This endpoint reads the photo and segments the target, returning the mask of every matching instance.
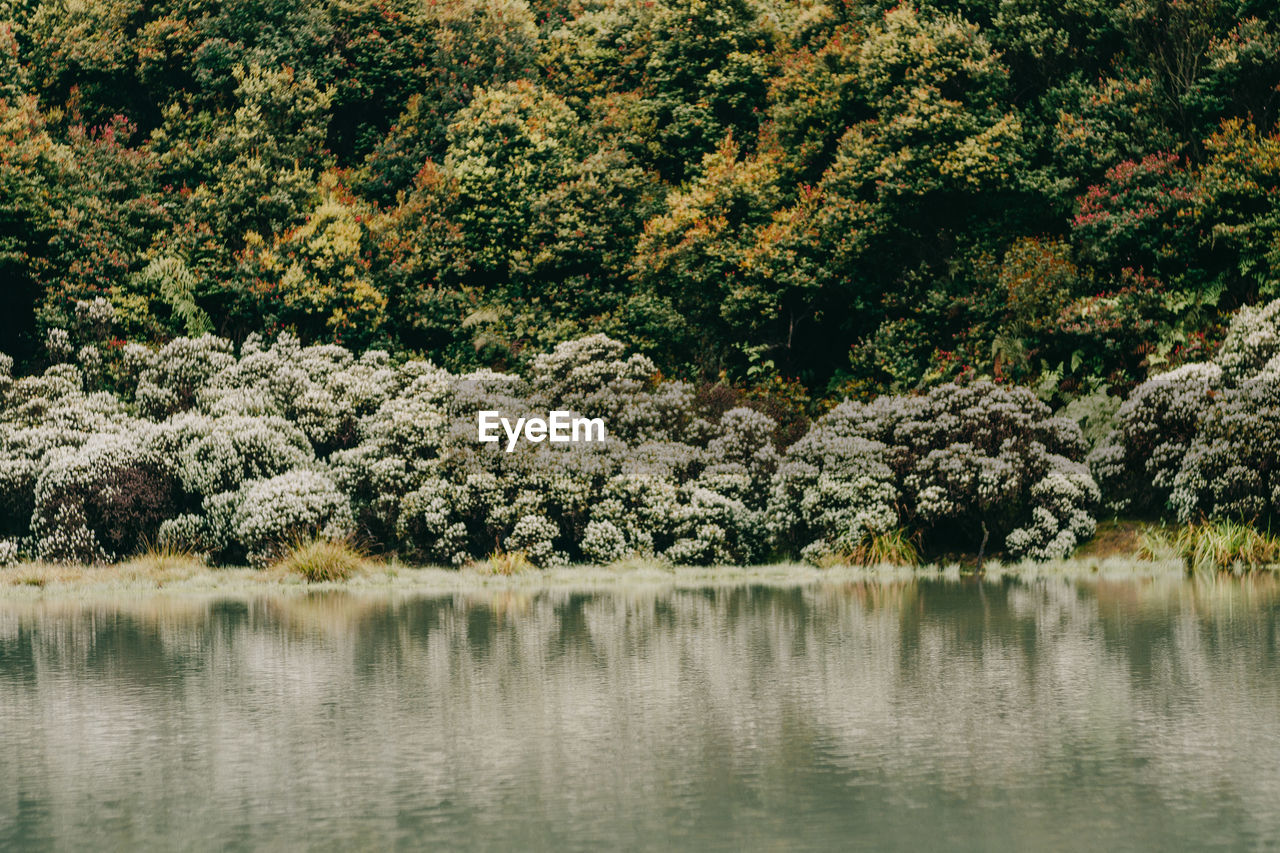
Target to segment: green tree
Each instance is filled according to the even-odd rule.
[[[753,140],[767,93],[774,34],[759,20],[746,0],[661,0],[651,21],[652,41],[644,71],[647,107],[652,113],[657,136],[657,166],[663,175],[677,182],[730,132],[743,141]]]
[[[44,297],[39,268],[47,258],[49,238],[56,232],[52,211],[60,204],[64,177],[74,167],[67,151],[52,139],[34,96],[22,96],[13,101],[0,98],[0,286],[0,329],[9,343],[5,350],[20,360],[30,359],[39,350],[39,340],[34,318],[34,307]]]
[[[368,137],[369,153],[354,182],[357,189],[385,205],[394,202],[396,194],[410,189],[415,175],[428,159],[442,161],[449,145],[449,127],[480,90],[501,88],[508,82],[534,80],[537,76],[538,31],[528,7],[518,0],[464,0],[452,3],[433,4],[424,8],[420,36],[427,54],[424,67],[414,71],[409,86],[397,93],[393,102],[404,106],[380,141]]]
[[[321,177],[322,197],[301,224],[278,234],[269,242],[254,235],[240,258],[239,277],[246,282],[240,295],[243,306],[236,313],[257,317],[263,326],[289,328],[305,340],[328,340],[362,348],[383,339],[388,295],[376,284],[375,251],[378,240],[377,221],[368,207],[352,196],[332,174]]]
[[[510,296],[526,295],[527,274],[536,248],[529,238],[540,198],[566,179],[584,151],[584,141],[577,116],[554,94],[534,84],[522,81],[480,91],[449,127],[444,167],[451,177],[456,194],[452,219],[463,232],[466,258],[472,281],[483,286],[505,288]]]
[[[1203,249],[1212,255],[1207,265],[1219,274],[1222,287],[1233,296],[1232,303],[1248,303],[1258,298],[1271,299],[1280,294],[1280,133],[1263,134],[1253,125],[1234,118],[1224,122],[1222,128],[1205,142],[1208,160],[1196,176],[1190,201],[1198,223]]]
[[[769,156],[742,156],[731,138],[704,158],[699,176],[684,189],[669,195],[666,213],[649,221],[636,249],[635,274],[642,289],[667,303],[696,333],[682,343],[680,354],[712,374],[729,365],[741,368],[735,341],[747,348],[760,342],[736,337],[744,323],[750,329],[753,315],[772,310],[777,295],[761,292],[759,275],[754,278],[750,291],[740,291],[742,274],[758,240],[759,231],[769,226],[784,200],[777,163]]]

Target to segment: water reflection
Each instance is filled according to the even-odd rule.
[[[813,847],[1008,849],[1128,849],[1263,846],[1280,838],[1280,686],[1276,633],[1280,584],[1263,576],[1245,579],[851,583],[789,588],[629,589],[589,592],[489,591],[443,598],[341,593],[234,599],[148,598],[107,602],[44,601],[0,606],[0,845],[127,847],[408,846],[555,848],[699,846],[714,849]]]

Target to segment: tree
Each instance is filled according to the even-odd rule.
[[[393,102],[404,106],[382,139],[365,136],[369,152],[356,177],[355,187],[385,206],[394,202],[397,193],[409,190],[417,173],[428,159],[442,161],[449,144],[449,127],[482,88],[495,89],[514,81],[531,81],[536,79],[538,32],[527,5],[517,0],[464,0],[460,2],[431,4],[423,8],[404,37],[421,39],[426,56],[422,66],[409,72],[409,84],[395,93]],[[398,52],[418,52],[419,46],[405,44]]]
[[[173,242],[201,283],[200,289],[210,315],[225,319],[224,333],[246,334],[255,322],[249,317],[230,318],[226,310],[235,300],[235,254],[252,240],[266,239],[300,223],[315,199],[318,174],[332,162],[324,146],[325,130],[323,118],[332,100],[332,90],[320,88],[313,79],[288,70],[272,71],[255,65],[235,68],[237,108],[230,115],[169,108],[164,126],[156,131],[148,146],[157,156],[165,183],[174,188],[182,202],[179,214],[182,225],[173,233]]]
[[[1222,287],[1233,296],[1232,302],[1248,303],[1258,298],[1271,299],[1280,294],[1280,133],[1262,134],[1254,125],[1235,119],[1225,121],[1220,130],[1205,142],[1208,160],[1196,177],[1190,199],[1199,224],[1199,233],[1211,258],[1206,265],[1219,274]]]
[[[869,117],[851,126],[839,141],[832,164],[816,187],[821,195],[812,225],[829,288],[847,294],[844,340],[857,340],[883,324],[887,313],[902,311],[924,320],[926,311],[935,315],[922,331],[925,336],[948,337],[964,329],[954,300],[973,289],[972,265],[984,254],[1001,251],[1010,235],[1045,222],[1052,211],[1026,161],[1026,144],[1022,116],[1007,103],[1008,75],[985,37],[972,25],[956,17],[931,15],[896,7],[867,35],[858,52],[858,86]]]
[[[532,83],[519,81],[499,87],[482,89],[448,128],[449,147],[443,162],[456,191],[452,219],[461,230],[472,280],[480,286],[506,288],[509,296],[527,295],[527,274],[535,247],[529,239],[538,199],[564,181],[583,152],[583,138],[577,117],[557,96]]]
[[[755,324],[747,317],[763,310],[769,314],[776,297],[761,290],[758,275],[748,291],[739,291],[749,255],[758,240],[758,232],[770,225],[784,198],[776,161],[766,156],[742,156],[731,138],[703,160],[698,178],[668,198],[667,212],[648,222],[636,250],[635,274],[642,289],[665,301],[697,334],[681,343],[680,355],[712,373],[734,360],[741,367],[741,355],[735,358],[735,341],[747,349],[760,341],[738,338],[735,333]]]
[[[765,102],[774,37],[756,17],[747,0],[661,0],[650,23],[652,43],[645,66],[643,87],[657,136],[657,167],[664,176],[676,182],[688,176],[690,168],[716,147],[728,132],[743,141],[752,140],[759,123],[759,112]]]
[[[0,98],[0,310],[0,330],[8,343],[5,351],[23,361],[30,359],[40,347],[33,309],[44,295],[38,268],[48,253],[48,240],[55,230],[52,214],[61,197],[62,176],[72,168],[66,150],[51,138],[34,96],[24,96],[12,101]]]
[[[321,180],[321,198],[301,224],[274,236],[269,243],[254,234],[240,257],[239,275],[244,282],[237,314],[260,325],[293,330],[303,341],[328,340],[364,348],[383,339],[388,295],[375,284],[376,221],[370,210],[341,186],[336,175],[327,173]]]

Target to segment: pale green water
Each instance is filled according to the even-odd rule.
[[[214,601],[155,598],[118,604],[0,603],[0,848],[117,849],[365,848],[512,849],[790,849],[1143,850],[1268,849],[1280,846],[1280,591],[1273,580],[1077,582],[1058,578],[981,586],[942,581],[694,591],[625,589],[590,593],[499,593],[441,598],[341,594]]]

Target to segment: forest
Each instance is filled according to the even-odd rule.
[[[8,353],[0,386],[0,557],[86,561],[113,559],[159,540],[230,562],[264,563],[297,536],[354,537],[421,560],[457,564],[505,547],[541,564],[653,554],[676,563],[865,559],[872,544],[936,553],[989,547],[1013,557],[1061,557],[1090,537],[1101,514],[1268,523],[1280,508],[1280,434],[1280,171],[1280,11],[1272,0],[934,0],[909,5],[869,0],[58,0],[0,0],[0,347]],[[559,407],[606,419],[616,444],[595,451],[540,448],[504,459],[473,447],[477,407],[519,414]]]

